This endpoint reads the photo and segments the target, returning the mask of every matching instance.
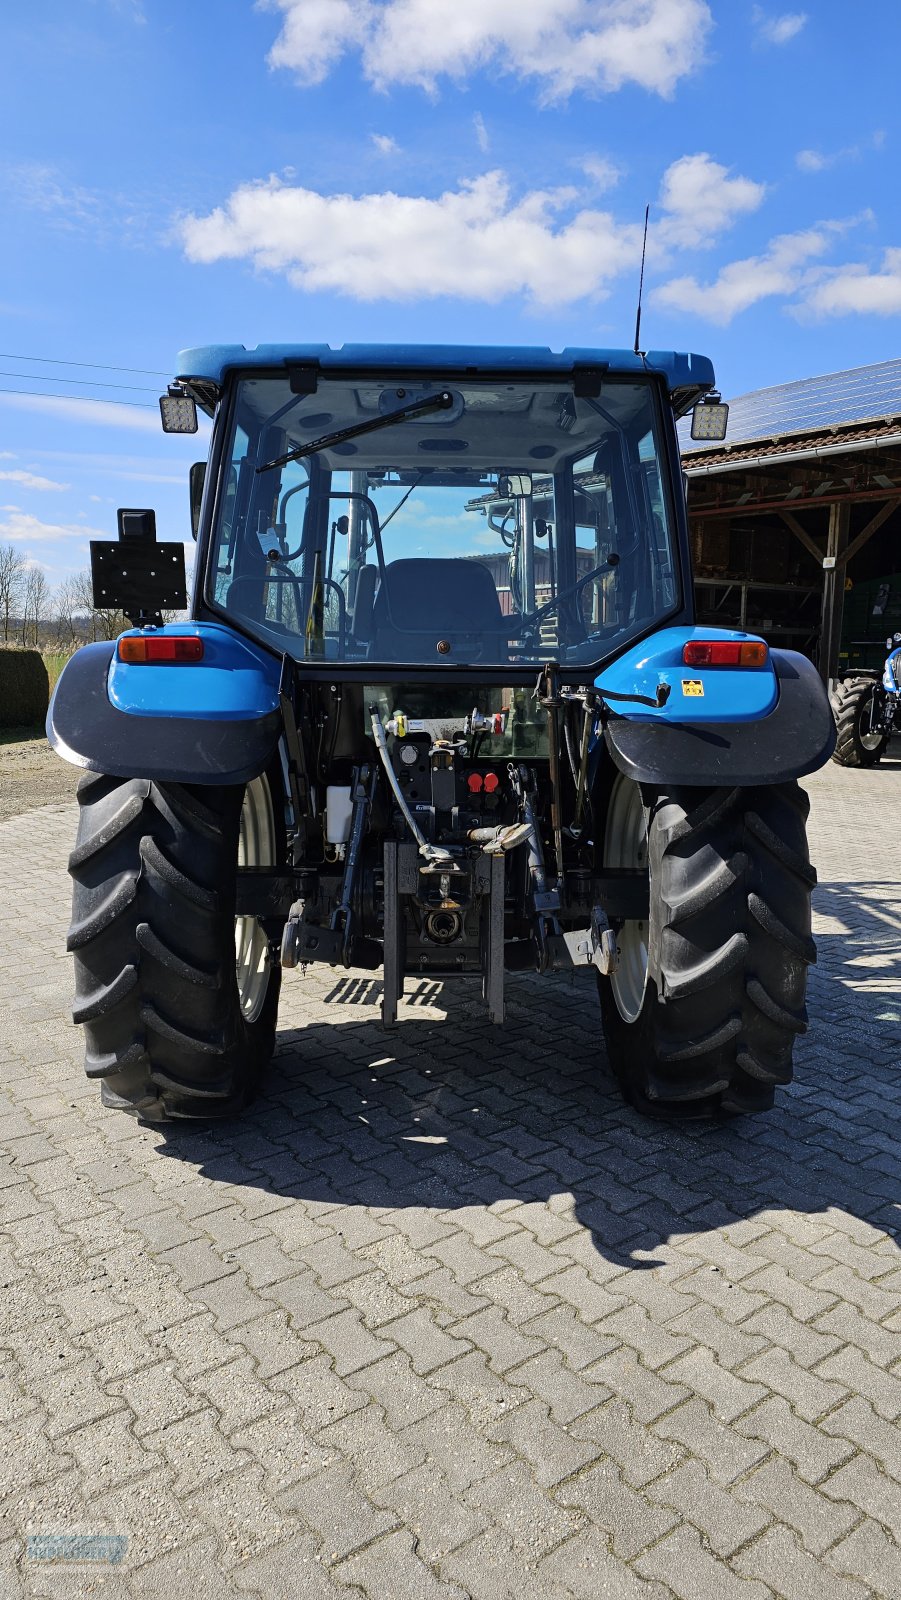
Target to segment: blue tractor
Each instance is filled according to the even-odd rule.
[[[887,657],[882,672],[858,670],[836,681],[832,689],[831,704],[838,734],[832,760],[843,766],[868,767],[878,764],[887,749],[893,732],[901,733],[901,631],[886,639]]]
[[[152,511],[120,511],[118,539],[91,548],[96,602],[121,607],[134,625],[115,642],[85,646],[65,668],[48,714],[48,736],[60,755],[82,767],[70,937],[88,1075],[99,1080],[104,1103],[151,1121],[237,1114],[250,1099],[273,1052],[282,969],[324,962],[337,969],[383,970],[382,1020],[393,1026],[407,980],[479,980],[489,1021],[501,1023],[508,972],[595,969],[608,1059],[630,1103],[646,1112],[761,1111],[791,1078],[793,1039],[806,1028],[805,986],[812,945],[806,795],[796,781],[830,759],[836,736],[825,692],[810,663],[744,632],[696,626],[676,418],[692,411],[695,437],[722,437],[725,418],[706,357],[583,349],[279,345],[190,349],[161,404],[165,431],[196,431],[198,407],[213,419],[210,460],[191,469],[191,507],[197,554],[188,621],[163,623],[163,610],[186,605],[182,545],[157,542]]]

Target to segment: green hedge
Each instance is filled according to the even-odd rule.
[[[13,649],[0,649],[0,727],[28,727],[43,723],[49,703],[50,685],[47,668],[41,653],[35,650]]]

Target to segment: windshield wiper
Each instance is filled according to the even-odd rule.
[[[424,415],[451,408],[454,403],[454,395],[446,389],[432,396],[410,402],[387,415],[367,420],[301,445],[256,468],[257,474],[273,469],[331,447],[366,433],[381,429],[411,417]]]

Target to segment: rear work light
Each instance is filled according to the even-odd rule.
[[[124,662],[134,664],[185,664],[199,662],[204,656],[204,642],[200,636],[158,636],[134,635],[120,638],[118,645],[118,659]]]
[[[766,665],[769,653],[767,644],[761,641],[715,640],[691,640],[684,645],[682,655],[683,663],[688,666],[760,667]]]

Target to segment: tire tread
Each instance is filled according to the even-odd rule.
[[[791,1082],[793,1041],[808,1027],[805,1000],[807,966],[817,958],[811,931],[810,900],[816,874],[809,861],[805,826],[810,801],[797,782],[739,790],[676,790],[643,796],[649,808],[648,854],[651,878],[651,909],[648,939],[648,981],[641,1012],[630,1024],[619,1013],[610,981],[600,980],[602,1011],[611,1062],[627,1097],[641,1110],[656,1115],[668,1106],[685,1114],[761,1111],[772,1105],[775,1087]]]
[[[73,879],[73,914],[66,945],[75,957],[76,996],[72,1015],[85,1029],[85,1072],[101,1081],[103,1103],[149,1120],[234,1114],[249,1100],[274,1047],[280,970],[274,965],[262,1010],[253,1023],[246,1022],[239,1003],[234,964],[234,890],[242,787],[206,788],[201,795],[188,787],[89,773],[78,785],[79,829],[69,868]]]

